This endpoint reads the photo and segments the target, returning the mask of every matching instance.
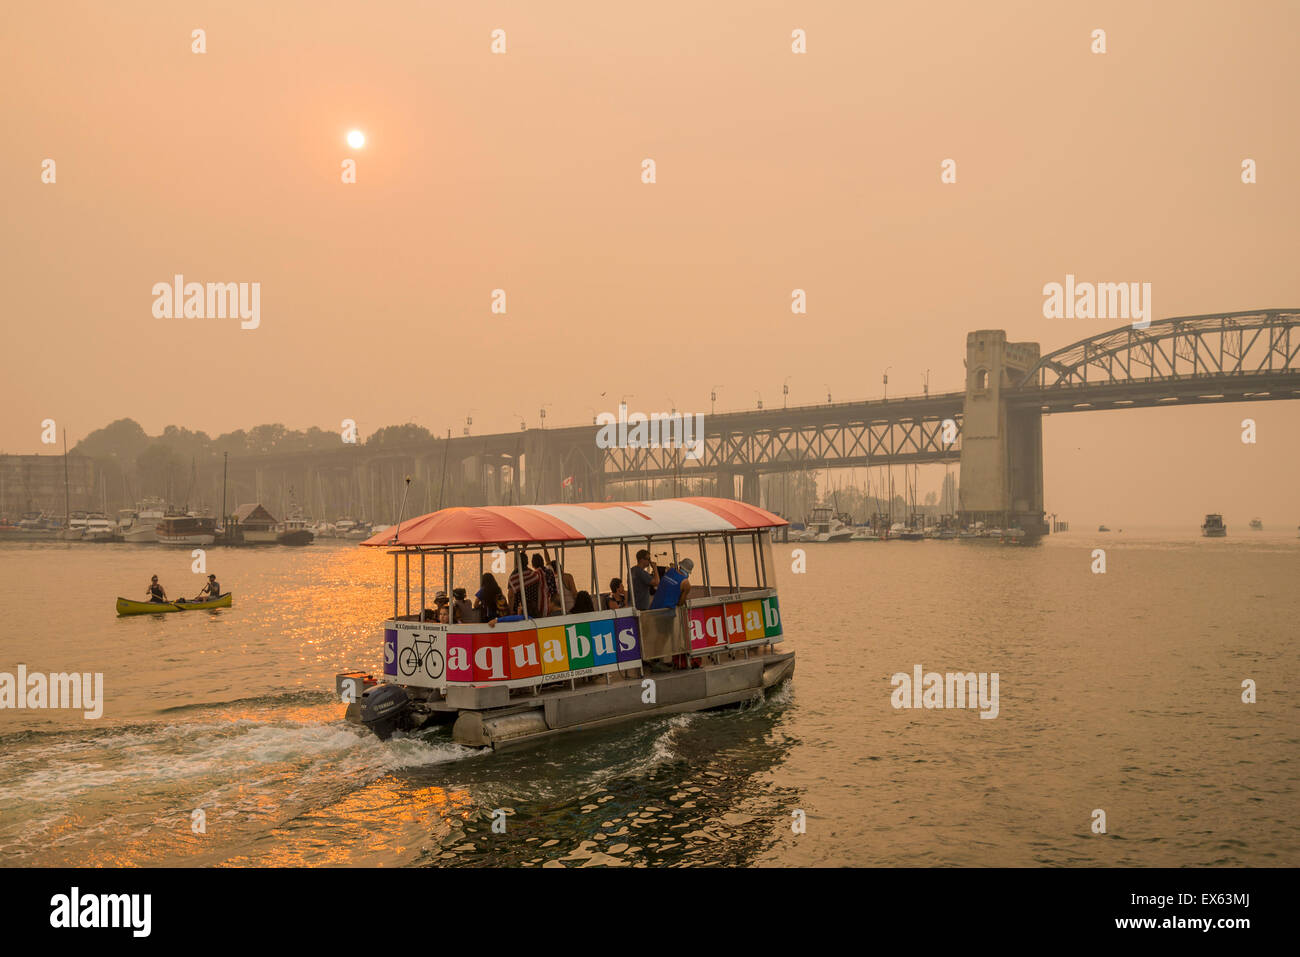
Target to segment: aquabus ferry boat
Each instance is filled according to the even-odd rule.
[[[787,523],[764,509],[725,499],[695,497],[660,501],[446,509],[399,523],[361,544],[388,550],[393,560],[393,615],[383,623],[383,677],[357,670],[337,675],[336,687],[349,704],[348,719],[365,724],[381,738],[449,722],[454,741],[467,746],[497,748],[644,717],[722,707],[755,699],[792,676],[795,654],[777,650],[785,635],[774,580],[770,530]],[[486,622],[465,610],[489,574],[513,597],[522,582],[526,596],[536,595],[540,573],[528,570],[536,553],[557,563],[555,608],[571,611],[540,615],[525,597],[517,615],[501,614]],[[635,609],[631,572],[642,549],[665,574],[650,608]],[[437,621],[436,591],[451,596],[459,585],[467,590],[464,602],[448,604],[450,621]],[[611,578],[619,578],[626,589],[627,607],[607,607]],[[673,583],[685,573],[689,589]]]

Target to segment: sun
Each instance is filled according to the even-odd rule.
[[[347,135],[347,143],[351,148],[358,149],[364,146],[365,142],[365,134],[359,130],[352,130]]]

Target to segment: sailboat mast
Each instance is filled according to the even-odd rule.
[[[68,465],[67,430],[65,425],[64,434],[64,461],[65,483],[65,530],[69,527],[70,517],[70,483]]]

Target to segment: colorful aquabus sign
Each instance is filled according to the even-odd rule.
[[[716,604],[691,607],[688,612],[689,634],[692,654],[709,654],[719,650],[780,640],[782,633],[781,618],[777,596],[770,596],[738,601],[721,600]]]
[[[496,683],[512,687],[523,687],[641,667],[640,631],[635,617],[611,611],[498,624],[494,626],[395,622],[385,629],[384,675],[406,685],[444,689],[450,685]]]

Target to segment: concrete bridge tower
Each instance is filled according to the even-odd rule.
[[[1036,408],[1009,408],[1006,395],[1041,358],[1038,343],[1008,343],[1004,330],[981,330],[967,334],[967,371],[962,430],[959,501],[959,515],[966,525],[980,520],[993,527],[1019,526],[1029,535],[1046,534],[1047,528],[1044,520],[1041,412]]]

